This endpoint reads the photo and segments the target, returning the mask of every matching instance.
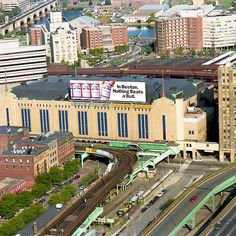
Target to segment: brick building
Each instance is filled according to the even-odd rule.
[[[203,46],[202,23],[202,17],[160,17],[156,22],[156,48],[157,52],[168,50],[173,51],[177,48],[181,47],[182,48],[188,50],[194,49],[195,50],[201,50]]]
[[[26,179],[17,179],[6,177],[7,178],[0,179],[0,198],[4,196],[4,195],[9,193],[13,194],[17,194],[15,193],[20,192],[26,190]]]
[[[29,30],[30,40],[30,44],[33,46],[38,46],[46,44],[44,42],[44,40],[42,30],[42,26],[40,25],[35,25],[34,28],[30,28]]]
[[[74,141],[72,133],[66,132],[56,132],[51,134],[49,133],[44,136],[40,136],[35,138],[15,138],[15,142],[11,141],[9,147],[1,152],[0,157],[0,177],[25,178],[27,183],[27,187],[31,187],[34,183],[34,179],[38,174],[43,173],[49,171],[52,166],[62,165],[65,161],[71,159],[74,155]],[[1,129],[5,129],[2,126]],[[12,126],[11,129],[15,129]],[[19,134],[17,132],[16,136]],[[2,135],[0,133],[0,138]]]
[[[122,45],[127,45],[128,43],[128,35],[127,26],[98,26],[96,27],[85,27],[82,29],[81,44],[82,48],[85,49],[103,48],[109,51],[113,51],[115,46]]]

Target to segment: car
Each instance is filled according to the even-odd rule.
[[[56,205],[56,209],[60,209],[63,208],[63,204],[59,203],[57,204]]]
[[[158,196],[156,196],[152,199],[156,202],[158,200]]]
[[[76,180],[80,178],[80,176],[81,175],[77,174],[74,176],[74,180]]]
[[[156,196],[160,198],[161,197],[164,195],[165,191],[166,190],[160,190],[162,191],[158,192]]]
[[[149,204],[150,206],[154,204],[155,201],[153,200],[154,199],[150,200]]]
[[[222,227],[222,222],[218,221],[220,222],[217,222],[214,226],[215,231],[216,230],[220,230]]]
[[[141,210],[142,213],[146,211],[148,208],[147,206],[144,206]]]
[[[84,190],[84,186],[81,186],[79,187],[80,191]]]
[[[189,202],[193,202],[196,201],[197,197],[198,196],[194,195],[190,197]]]

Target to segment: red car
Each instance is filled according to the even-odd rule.
[[[196,201],[197,197],[198,196],[194,195],[189,199],[189,202],[193,202]]]

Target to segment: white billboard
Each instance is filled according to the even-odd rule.
[[[99,81],[77,80],[70,80],[70,95],[72,100],[88,99],[99,100],[119,101],[136,102],[146,102],[145,82],[110,81]]]

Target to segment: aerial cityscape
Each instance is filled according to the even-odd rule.
[[[236,236],[236,4],[235,0],[7,0],[0,0],[0,211],[0,236]]]

